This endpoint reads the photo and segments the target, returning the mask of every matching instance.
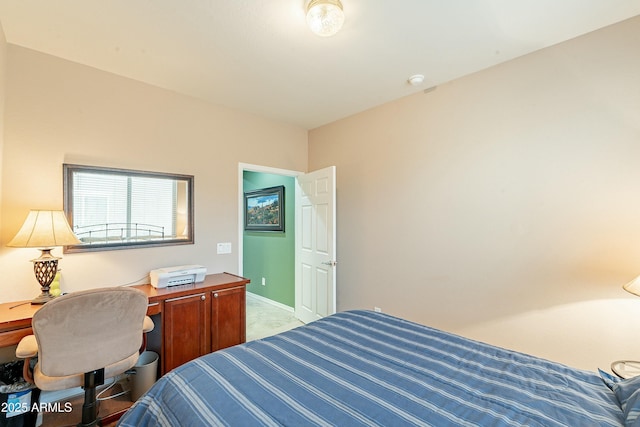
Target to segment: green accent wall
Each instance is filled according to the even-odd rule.
[[[243,191],[248,191],[277,186],[284,185],[285,215],[285,232],[262,232],[244,231],[243,238],[243,276],[249,278],[252,282],[246,287],[248,291],[291,307],[295,307],[295,182],[295,178],[280,175],[256,172],[244,171],[243,176]],[[266,280],[266,286],[261,286],[263,276]]]

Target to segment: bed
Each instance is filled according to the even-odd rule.
[[[490,426],[612,426],[634,425],[638,381],[617,379],[607,374],[579,370],[528,355],[495,347],[381,313],[366,311],[349,311],[339,313],[287,332],[206,355],[183,365],[162,377],[119,421],[119,426],[357,426],[361,425]]]

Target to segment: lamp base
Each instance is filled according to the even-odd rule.
[[[48,292],[48,289],[46,293],[43,291],[39,296],[35,298],[31,301],[31,305],[42,305],[56,298]]]
[[[44,248],[39,258],[31,260],[34,264],[34,272],[37,279],[41,286],[41,294],[33,300],[31,302],[32,305],[41,305],[55,298],[50,292],[50,285],[54,280],[57,270],[58,261],[60,258],[56,257],[51,254],[51,248]]]

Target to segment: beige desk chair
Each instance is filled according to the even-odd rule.
[[[38,355],[38,360],[33,372],[33,379],[37,387],[43,390],[58,390],[82,386],[85,391],[81,426],[99,426],[97,415],[96,387],[104,383],[104,379],[118,375],[135,366],[143,340],[143,330],[153,330],[153,322],[146,315],[148,300],[146,295],[137,289],[122,287],[115,287],[76,292],[51,300],[34,314],[32,321],[33,335],[23,338],[16,349],[16,357],[26,359],[24,371],[28,371],[28,359]]]

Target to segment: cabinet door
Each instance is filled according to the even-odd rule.
[[[212,292],[211,307],[212,307],[211,330],[211,352],[238,344],[244,343],[246,338],[246,324],[245,287],[241,286],[223,290]]]
[[[163,352],[163,373],[168,372],[172,369],[188,361],[207,353],[209,347],[207,326],[210,322],[208,312],[208,298],[206,292],[182,297],[167,299],[164,304],[162,354]]]

